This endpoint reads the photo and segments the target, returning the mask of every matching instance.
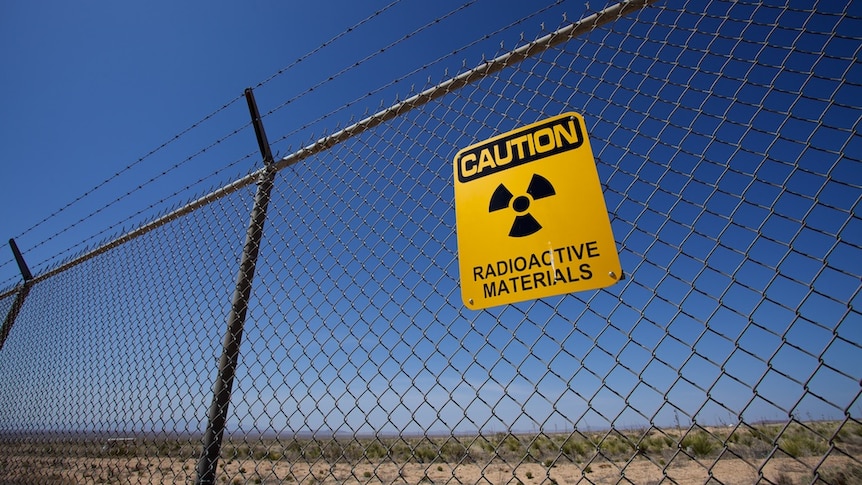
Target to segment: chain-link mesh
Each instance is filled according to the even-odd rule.
[[[854,483],[862,480],[862,315],[859,310],[862,241],[859,115],[861,14],[858,5],[823,2],[802,7],[714,1],[698,5],[670,2],[653,5],[553,45],[530,48],[526,59],[492,73],[478,67],[470,82],[306,157],[277,173],[255,276],[217,473],[221,483],[754,483]],[[33,285],[0,354],[0,479],[11,483],[194,482],[221,341],[253,197],[253,188],[244,188],[106,252]],[[584,114],[626,279],[606,289],[553,297],[474,312],[463,307],[460,296],[451,161],[459,148],[568,110]],[[8,293],[0,303],[7,312],[16,294]],[[577,206],[566,216],[578,225]]]

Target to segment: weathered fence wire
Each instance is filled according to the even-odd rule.
[[[272,192],[247,312],[217,473],[222,482],[647,483],[853,483],[862,479],[862,314],[859,309],[862,252],[860,122],[862,13],[853,3],[819,2],[813,5],[713,1],[622,2],[576,21],[430,87],[275,161]],[[0,353],[0,481],[12,483],[184,482],[196,481],[216,369],[255,188],[262,172],[254,173],[0,294],[0,308],[7,316]],[[451,161],[460,148],[568,110],[583,114],[626,278],[609,288],[472,311],[461,304]],[[571,207],[571,224],[579,224],[578,207]]]

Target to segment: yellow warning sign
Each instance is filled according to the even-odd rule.
[[[579,291],[606,287],[618,281],[622,275],[619,259],[595,163],[582,116],[576,113],[566,113],[492,138],[460,150],[454,158],[456,220],[462,297],[467,308],[477,309]]]

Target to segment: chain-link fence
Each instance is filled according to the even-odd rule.
[[[274,181],[249,299],[233,300],[241,254],[262,170],[113,244],[3,293],[4,339],[0,359],[0,480],[4,483],[183,483],[213,479],[221,483],[856,483],[862,480],[862,315],[859,304],[862,251],[860,123],[862,11],[858,4],[826,1],[789,6],[758,2],[627,2],[534,37],[538,39],[432,87],[274,163]],[[461,303],[453,190],[453,156],[468,145],[569,110],[583,114],[626,278],[604,289],[470,311]],[[211,405],[220,354],[241,337],[228,407]],[[226,316],[235,314],[240,302],[248,305],[243,333],[225,333]],[[213,409],[226,420],[224,435],[207,440]],[[578,206],[564,215],[578,225]]]

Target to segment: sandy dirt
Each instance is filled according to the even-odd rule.
[[[228,460],[220,463],[217,483],[234,484],[267,484],[286,483],[309,484],[395,484],[445,483],[536,484],[616,483],[657,484],[664,480],[670,483],[703,484],[714,478],[720,483],[731,485],[744,485],[761,482],[790,484],[810,482],[818,460],[812,459],[773,458],[760,470],[761,463],[734,458],[701,461],[678,457],[669,465],[661,465],[639,457],[630,462],[606,462],[587,465],[568,463],[548,467],[535,463],[508,463],[500,461],[465,464],[436,463],[430,464],[360,463],[356,464],[290,463],[283,460]],[[40,458],[3,456],[0,460],[0,483],[13,485],[37,483],[62,484],[127,483],[179,484],[194,483],[196,460],[180,461],[168,458]],[[855,462],[848,458],[829,463],[832,468],[850,466]]]

